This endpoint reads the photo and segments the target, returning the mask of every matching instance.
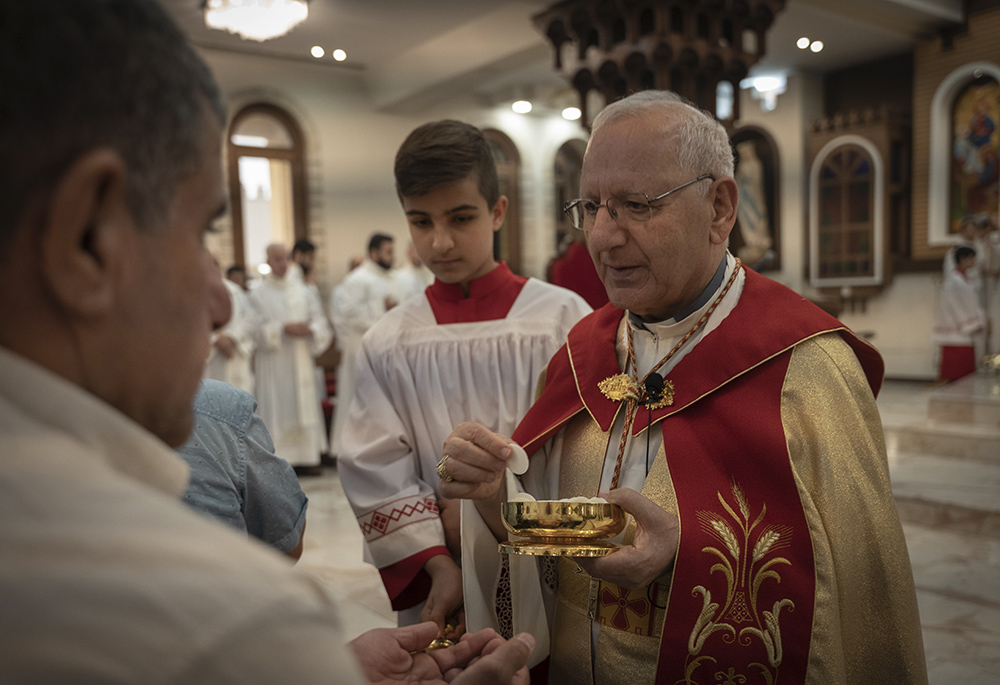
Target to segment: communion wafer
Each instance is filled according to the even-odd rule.
[[[506,466],[515,474],[520,475],[526,472],[529,464],[527,455],[524,449],[515,443],[508,444],[512,450],[512,454]]]

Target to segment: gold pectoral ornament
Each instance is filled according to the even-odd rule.
[[[648,406],[651,410],[657,410],[673,405],[674,395],[673,382],[665,380],[662,390],[653,397],[650,396],[645,387],[640,385],[637,381],[626,374],[620,373],[609,377],[598,383],[599,388],[604,396],[615,402],[631,401]]]
[[[674,405],[674,386],[672,382],[664,379],[656,372],[678,352],[693,335],[703,327],[735,282],[742,268],[741,262],[737,257],[733,271],[725,285],[708,308],[695,324],[675,345],[640,381],[638,377],[631,325],[625,325],[629,368],[633,375],[622,373],[609,377],[598,383],[598,387],[604,396],[615,402],[626,402],[625,421],[621,436],[616,462],[610,489],[617,489],[628,435],[631,431],[637,408],[642,403],[652,411]],[[663,385],[654,393],[647,392],[647,387],[655,387],[649,382],[655,378]]]

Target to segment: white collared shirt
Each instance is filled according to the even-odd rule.
[[[187,484],[187,467],[165,444],[105,403],[63,379],[0,348],[0,636],[0,683],[274,683],[365,682],[342,642],[332,600],[317,582],[293,571],[287,559],[186,508],[179,500]]]

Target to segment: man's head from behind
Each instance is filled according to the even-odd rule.
[[[83,387],[173,445],[184,441],[191,427],[190,405],[207,355],[209,332],[223,312],[226,293],[203,245],[203,235],[225,206],[219,158],[224,109],[211,75],[161,8],[150,0],[92,0],[69,3],[53,0],[0,3],[0,156],[0,298],[0,344]]]
[[[668,91],[643,91],[607,106],[595,119],[581,174],[581,198],[585,201],[584,224],[588,247],[612,303],[651,321],[665,320],[695,301],[712,278],[727,249],[728,238],[736,218],[737,192],[733,174],[733,154],[725,129],[710,115]]]
[[[314,266],[315,255],[316,251],[314,243],[306,238],[302,238],[295,241],[292,249],[291,258],[294,262],[300,266],[304,275],[308,275]]]
[[[380,233],[374,233],[369,240],[368,249],[369,257],[371,261],[387,271],[392,268],[394,260],[394,240],[392,236]]]
[[[245,267],[241,265],[235,264],[226,269],[226,278],[230,281],[236,284],[246,291],[247,288],[247,276]]]
[[[488,142],[480,129],[460,121],[444,120],[419,126],[408,136],[397,153],[395,164],[397,191],[407,217],[413,242],[420,258],[441,282],[461,284],[466,289],[470,280],[481,276],[493,269],[493,236],[503,223],[507,207],[507,198],[500,195],[496,165]]]

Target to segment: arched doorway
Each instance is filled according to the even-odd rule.
[[[483,132],[492,149],[497,168],[500,193],[508,198],[509,203],[505,220],[500,230],[494,236],[494,258],[505,261],[512,272],[521,274],[521,235],[519,185],[520,156],[514,143],[506,134],[494,129],[484,129]]]
[[[233,237],[233,263],[255,270],[265,261],[264,250],[269,243],[280,242],[290,246],[297,239],[307,236],[307,199],[305,168],[304,141],[300,126],[290,114],[280,107],[265,102],[245,106],[232,118],[227,141],[229,186]]]

